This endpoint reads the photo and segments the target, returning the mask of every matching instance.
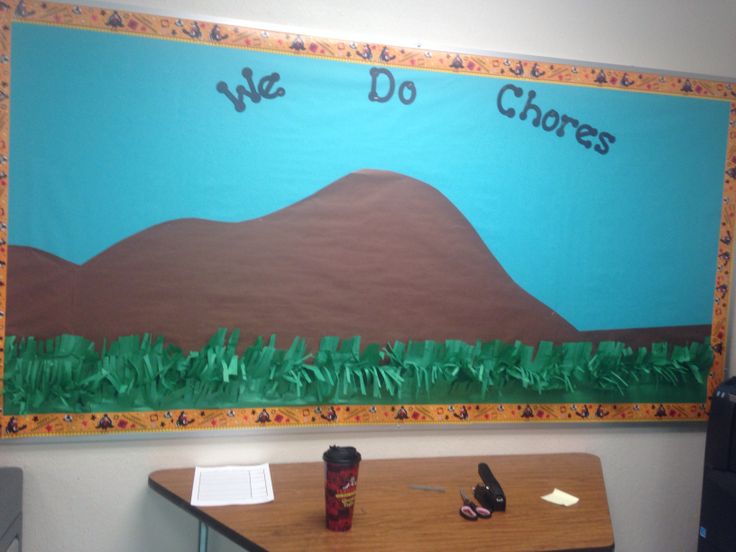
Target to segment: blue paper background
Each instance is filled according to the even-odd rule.
[[[390,68],[398,82],[411,79],[417,87],[417,101],[407,106],[394,99],[386,103],[368,102],[371,66],[27,24],[13,24],[11,149],[10,244],[36,247],[76,263],[83,263],[118,241],[158,223],[184,216],[236,222],[264,216],[306,197],[348,173],[367,167],[408,174],[437,188],[460,209],[517,284],[562,315],[580,330],[703,324],[711,320],[729,105],[720,101],[517,81],[516,86],[538,92],[535,102],[617,136],[607,156],[582,148],[571,134],[562,138],[497,112],[496,96],[507,80]],[[286,96],[253,104],[240,114],[214,86],[223,79],[233,88],[243,82],[240,70],[250,66],[257,78],[278,71]],[[518,110],[524,103],[507,95],[508,103]]]

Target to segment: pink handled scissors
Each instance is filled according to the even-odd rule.
[[[491,511],[481,506],[478,506],[465,495],[462,489],[460,489],[460,494],[463,500],[463,505],[460,507],[459,512],[460,516],[469,521],[475,521],[479,518],[487,519],[491,517],[492,513]]]

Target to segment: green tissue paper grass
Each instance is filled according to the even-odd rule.
[[[323,337],[316,351],[308,351],[304,339],[296,338],[287,349],[276,347],[276,337],[259,338],[238,355],[239,331],[218,330],[201,350],[188,353],[149,334],[121,337],[97,350],[92,342],[78,336],[64,335],[48,340],[7,336],[5,354],[5,413],[10,414],[57,412],[85,412],[328,404],[395,404],[495,402],[659,402],[704,400],[705,380],[713,359],[709,341],[673,347],[666,343],[654,343],[651,348],[633,349],[620,342],[582,343],[539,343],[536,347],[518,342],[411,341],[361,347],[361,338]]]

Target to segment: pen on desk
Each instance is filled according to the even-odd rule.
[[[427,491],[443,493],[446,492],[445,488],[436,486],[422,485],[418,485],[412,484],[408,486],[410,489]]]

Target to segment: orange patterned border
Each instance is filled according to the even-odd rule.
[[[11,7],[4,8],[0,3],[0,425],[0,439],[9,435],[7,430],[9,421],[5,420],[3,407],[4,393],[4,364],[6,295],[7,269],[7,248],[8,196],[7,192],[8,182],[7,174],[8,170],[10,110],[10,47]]]
[[[11,424],[16,431],[5,431],[4,437],[8,438],[149,432],[243,429],[377,425],[392,426],[438,424],[465,425],[483,423],[535,422],[552,423],[676,421],[681,422],[703,421],[707,419],[703,403],[655,404],[578,404],[557,405],[541,404],[465,404],[443,405],[336,405],[222,409],[72,414],[45,414],[2,417],[4,428]]]
[[[210,45],[359,63],[468,74],[483,76],[628,90],[736,101],[736,87],[729,83],[700,78],[669,76],[635,70],[611,69],[599,66],[530,61],[519,58],[507,58],[368,43],[318,37],[195,20],[57,3],[19,0],[4,10],[3,19],[31,23],[53,25]]]
[[[188,430],[342,425],[459,424],[498,422],[567,422],[705,421],[710,397],[724,375],[731,276],[732,239],[736,214],[736,84],[701,78],[657,74],[652,72],[500,57],[332,39],[165,16],[143,14],[105,8],[22,0],[0,1],[0,344],[4,344],[7,263],[7,202],[10,100],[10,36],[13,21],[98,31],[347,62],[568,85],[693,97],[730,102],[731,112],[725,169],[722,216],[714,299],[712,345],[716,358],[708,379],[708,398],[705,403],[645,404],[470,404],[466,405],[344,406],[266,407],[262,409],[217,409],[203,410],[72,414],[2,415],[3,365],[0,357],[0,438]]]

